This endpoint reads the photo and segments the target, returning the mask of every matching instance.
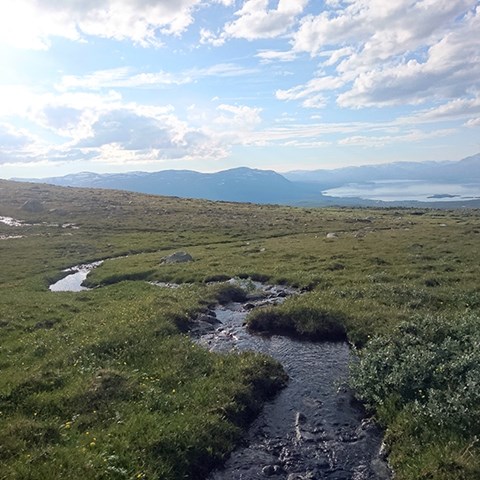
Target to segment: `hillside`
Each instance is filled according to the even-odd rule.
[[[200,347],[186,333],[218,302],[244,294],[224,281],[233,277],[244,280],[247,286],[254,280],[298,288],[303,294],[289,297],[284,304],[257,309],[248,317],[249,329],[272,333],[288,333],[300,339],[330,339],[332,329],[359,349],[360,362],[351,379],[357,393],[385,427],[389,458],[398,478],[442,480],[479,478],[479,371],[480,299],[478,294],[480,210],[304,208],[172,198],[114,190],[63,187],[0,180],[0,328],[2,334],[0,392],[0,450],[3,478],[41,480],[58,478],[200,480],[215,466],[224,462],[266,400],[286,384],[282,366],[265,356],[246,352],[221,355]],[[51,293],[48,285],[68,274],[63,269],[95,260],[105,261],[86,278],[90,291]],[[188,252],[194,261],[179,264],[161,262],[166,256],[180,250]],[[295,466],[284,461],[282,475],[295,474]],[[340,470],[328,464],[322,472],[335,477]],[[179,288],[160,288],[150,282],[176,283]],[[295,411],[290,420],[295,429]]]

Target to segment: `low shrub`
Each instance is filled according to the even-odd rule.
[[[454,318],[429,316],[402,323],[389,334],[376,337],[359,353],[359,361],[352,365],[352,383],[359,397],[370,407],[376,409],[380,420],[387,428],[387,436],[393,443],[395,448],[392,458],[403,472],[408,471],[407,464],[427,465],[431,476],[406,476],[401,478],[480,478],[480,465],[478,461],[468,461],[471,451],[478,449],[478,438],[480,431],[480,316],[472,314]],[[462,467],[463,471],[474,470],[471,477],[440,475],[445,458],[443,452],[447,448],[451,458],[463,459],[468,465]],[[422,456],[430,452],[428,462]],[[458,450],[452,449],[452,445],[458,445]],[[450,466],[446,471],[452,473]]]

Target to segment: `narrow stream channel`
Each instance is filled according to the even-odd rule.
[[[244,444],[233,453],[223,468],[212,473],[208,480],[251,480],[268,478],[294,480],[310,479],[361,480],[386,480],[392,477],[386,462],[380,453],[383,433],[371,420],[367,419],[346,385],[351,354],[348,345],[343,342],[331,342],[317,343],[296,340],[281,336],[266,337],[249,334],[243,325],[249,310],[263,300],[246,304],[234,303],[217,307],[214,312],[219,323],[214,331],[199,333],[198,342],[213,351],[222,352],[241,350],[252,350],[270,355],[281,363],[290,377],[289,385],[272,401],[266,404],[262,412],[250,428]],[[281,302],[290,292],[283,291],[281,287],[274,287],[269,294],[271,303]]]
[[[82,285],[84,281],[92,270],[103,263],[102,260],[88,264],[78,265],[63,271],[66,272],[73,272],[49,286],[49,290],[53,292],[78,292],[89,289]]]
[[[249,311],[265,304],[279,304],[295,292],[287,287],[271,286],[250,282],[256,289],[247,302],[219,305],[202,320],[198,320],[192,334],[196,341],[211,351],[226,352],[249,350],[266,354],[281,362],[290,379],[288,385],[272,401],[267,403],[248,431],[243,445],[233,452],[222,469],[215,470],[207,480],[256,480],[268,478],[285,480],[388,480],[393,477],[381,450],[382,432],[365,414],[354,398],[347,385],[351,354],[348,344],[344,342],[327,342],[317,343],[292,339],[284,336],[263,336],[250,334],[245,327],[245,321]],[[67,270],[73,272],[49,288],[53,291],[80,291],[84,289],[81,284],[91,270],[102,262],[86,265],[80,265]],[[173,288],[179,285],[158,283],[160,288]]]

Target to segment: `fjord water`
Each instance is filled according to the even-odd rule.
[[[382,181],[374,181],[362,183],[349,183],[339,187],[329,189],[322,192],[325,195],[342,198],[349,198],[349,197],[383,201],[409,201],[432,202],[439,202],[447,200],[470,200],[480,198],[480,184],[476,183],[467,184],[445,183],[430,183],[425,181],[403,180],[384,180]]]
[[[272,356],[282,364],[290,378],[288,385],[274,400],[266,404],[262,412],[249,429],[244,445],[234,452],[223,468],[212,473],[209,480],[249,480],[271,478],[289,480],[313,479],[348,480],[385,480],[391,478],[391,472],[381,454],[382,432],[364,413],[361,407],[356,403],[346,383],[348,379],[348,366],[352,356],[349,347],[345,342],[332,342],[314,343],[275,335],[268,337],[249,334],[244,325],[247,311],[242,304],[234,303],[225,306],[218,306],[215,311],[217,319],[221,322],[216,331],[201,335],[198,342],[211,350],[221,352],[240,350],[251,350]]]

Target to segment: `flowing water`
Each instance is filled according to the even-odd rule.
[[[87,277],[91,270],[103,263],[102,261],[98,261],[90,264],[77,265],[64,271],[67,272],[72,272],[55,283],[49,286],[50,291],[57,292],[77,292],[87,290],[82,284]]]
[[[250,427],[244,444],[233,453],[223,468],[212,473],[208,480],[250,480],[267,478],[291,480],[311,479],[362,480],[385,480],[391,478],[391,473],[381,452],[382,432],[365,414],[346,385],[351,354],[348,345],[343,342],[312,343],[275,335],[270,337],[249,334],[244,326],[245,317],[250,309],[262,304],[266,300],[257,300],[246,304],[233,303],[226,306],[218,306],[212,314],[219,322],[216,327],[200,328],[197,332],[198,342],[213,351],[222,352],[241,350],[252,350],[270,355],[281,363],[290,377],[288,386],[272,401],[266,404],[262,412]],[[267,303],[279,303],[290,293],[279,287],[269,288]]]
[[[328,342],[318,343],[297,340],[282,336],[262,336],[249,334],[244,325],[249,310],[267,304],[277,304],[296,292],[285,287],[269,286],[247,281],[246,285],[255,290],[247,302],[218,306],[208,314],[198,319],[192,333],[196,341],[210,350],[220,352],[251,350],[269,355],[282,364],[290,379],[287,387],[265,405],[261,413],[251,425],[243,445],[235,450],[222,469],[216,470],[210,475],[209,480],[254,480],[268,478],[286,480],[388,480],[392,475],[381,451],[382,432],[364,413],[347,386],[349,366],[351,355],[348,344],[344,342]],[[80,291],[86,289],[81,284],[90,271],[102,262],[85,265],[80,265],[68,270],[74,272],[49,287],[53,291]],[[177,288],[177,284],[157,283],[160,288]]]

